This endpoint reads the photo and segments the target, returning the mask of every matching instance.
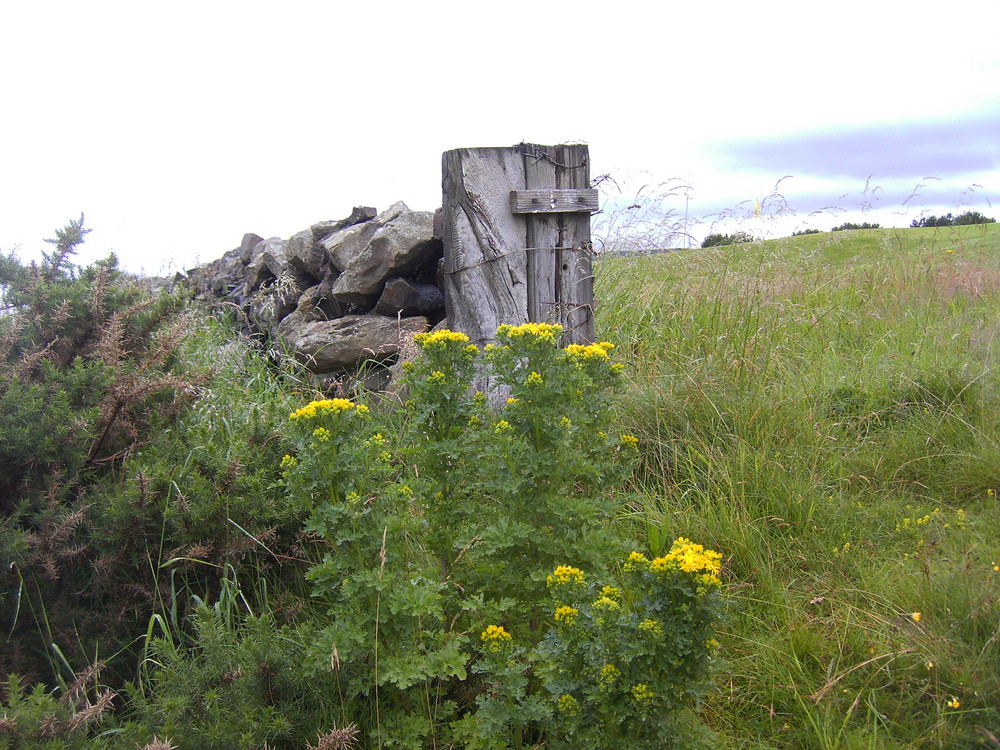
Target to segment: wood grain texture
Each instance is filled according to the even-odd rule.
[[[527,262],[524,242],[525,218],[510,212],[510,191],[524,189],[524,161],[519,151],[510,148],[451,149],[442,157],[443,189],[444,288],[449,326],[468,335],[473,343],[481,346],[494,341],[496,330],[502,322],[515,325],[527,322]]]
[[[561,323],[564,327],[563,343],[591,343],[594,337],[592,251],[589,213],[555,213],[551,214],[527,214],[526,236],[528,251],[527,265],[529,281],[528,302],[528,316],[531,321]],[[589,190],[589,148],[584,145],[560,146],[544,146],[523,143],[519,147],[524,156],[526,190],[548,189],[578,191]]]
[[[533,190],[516,190],[511,192],[511,211],[516,214],[557,213],[591,213],[599,210],[599,201],[597,189],[572,190],[568,189],[535,189]]]

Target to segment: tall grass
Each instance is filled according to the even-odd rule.
[[[996,367],[1000,328],[1000,230],[992,226],[841,232],[708,250],[609,260],[598,263],[599,335],[619,345],[632,380],[619,417],[643,442],[644,465],[635,480],[635,501],[623,520],[640,539],[690,534],[727,553],[732,608],[726,647],[731,669],[708,709],[716,729],[736,747],[787,748],[1000,747],[1000,571],[1000,518],[995,494],[1000,488],[1000,376]]]

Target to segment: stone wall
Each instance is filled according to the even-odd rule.
[[[217,260],[189,271],[183,282],[200,296],[233,304],[241,311],[248,332],[268,337],[290,352],[318,376],[334,376],[353,371],[364,363],[391,364],[414,334],[428,330],[445,317],[445,300],[437,277],[444,247],[435,232],[435,214],[410,210],[400,201],[379,214],[370,207],[357,207],[345,220],[321,222],[286,239],[246,234],[240,245]]]

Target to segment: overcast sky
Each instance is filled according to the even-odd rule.
[[[0,4],[0,249],[34,258],[54,229],[83,212],[91,229],[80,263],[115,252],[127,269],[158,274],[213,260],[238,244],[244,232],[286,237],[321,220],[345,217],[356,204],[384,208],[398,200],[427,211],[440,205],[440,154],[450,148],[586,141],[607,209],[596,225],[657,222],[683,229],[685,209],[694,242],[713,229],[744,225],[764,234],[864,220],[903,227],[923,213],[970,210],[1000,214],[1000,48],[989,37],[1000,25],[1000,2],[840,2],[834,15],[820,15],[811,3],[573,3],[371,2],[364,3],[201,0],[160,3],[38,1]]]

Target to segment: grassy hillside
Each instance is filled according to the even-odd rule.
[[[995,492],[1000,490],[1000,375],[997,366],[1000,326],[1000,225],[974,227],[866,230],[810,235],[755,244],[602,262],[598,268],[599,334],[619,345],[631,382],[619,417],[640,439],[645,463],[623,522],[655,540],[686,533],[726,553],[731,612],[723,651],[730,661],[718,694],[707,703],[712,725],[736,747],[805,748],[1000,747],[1000,516]]]
[[[300,366],[240,339],[231,321],[175,295],[152,299],[125,284],[111,260],[81,271],[66,260],[85,235],[82,219],[58,233],[57,252],[36,270],[0,254],[0,425],[0,672],[19,675],[0,685],[0,748],[393,748],[555,748],[1000,748],[1000,336],[1000,232],[998,226],[848,231],[597,263],[598,336],[617,345],[559,348],[552,326],[528,324],[501,333],[505,346],[480,353],[456,333],[428,335],[407,368],[409,405],[363,393],[357,403],[314,392]],[[512,391],[499,416],[467,386],[484,361]]]

